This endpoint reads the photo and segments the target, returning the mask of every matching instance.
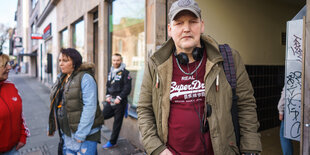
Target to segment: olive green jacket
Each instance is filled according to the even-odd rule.
[[[174,45],[173,39],[169,39],[162,47],[151,56],[145,69],[137,110],[138,118],[138,123],[144,147],[148,154],[158,154],[166,148],[168,134],[168,121],[170,109],[170,92],[173,69],[172,52]],[[233,124],[231,115],[232,97],[232,90],[226,78],[222,65],[223,59],[219,51],[218,44],[211,38],[206,35],[201,37],[205,44],[207,55],[206,69],[204,77],[205,85],[205,103],[211,104],[212,110],[212,114],[208,119],[212,144],[215,155],[228,155],[239,154],[236,143]],[[244,65],[238,52],[234,50],[232,52],[234,59],[237,81],[236,93],[239,98],[238,103],[238,112],[240,128],[240,148],[241,152],[261,152],[262,148],[261,146],[260,135],[257,131],[259,127],[259,123],[257,119],[256,104],[253,94],[254,92]],[[216,93],[215,81],[218,74],[219,76],[219,89]]]

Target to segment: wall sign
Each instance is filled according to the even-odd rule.
[[[15,38],[14,36],[14,46],[15,48],[20,47],[22,47],[22,37],[20,37],[16,36]]]
[[[295,20],[287,22],[287,35],[286,58],[285,82],[285,106],[284,121],[285,119],[284,126],[284,137],[295,140],[300,141],[301,127],[301,99],[302,77],[302,67],[303,45],[303,19],[298,19],[300,20]]]
[[[51,36],[52,28],[51,30],[52,26],[51,23],[46,27],[44,28],[43,37],[44,41],[45,40]]]

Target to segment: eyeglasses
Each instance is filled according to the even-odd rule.
[[[14,61],[12,59],[11,61],[7,61],[3,66],[3,67],[7,67],[8,65],[12,66],[14,63]],[[0,56],[3,55],[3,52],[0,52]],[[1,65],[1,67],[2,67],[2,66]]]
[[[7,61],[3,66],[4,68],[8,66],[8,65],[12,66],[14,63],[14,61]],[[1,54],[1,53],[0,52],[0,54]]]

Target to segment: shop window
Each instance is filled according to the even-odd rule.
[[[62,31],[61,32],[60,36],[61,34],[61,42],[60,45],[61,43],[61,48],[68,48],[69,47],[68,42],[68,29],[66,29]]]
[[[31,36],[35,31],[35,25],[33,23],[31,26]],[[31,45],[34,46],[35,44],[34,40],[32,38],[31,40]]]
[[[73,40],[73,47],[80,52],[80,53],[84,60],[87,60],[87,55],[85,51],[84,53],[84,22],[85,21],[81,20],[74,25]]]
[[[111,63],[111,58],[114,53],[120,53],[123,57],[123,61],[126,65],[127,70],[129,70],[132,78],[132,89],[131,93],[128,98],[130,104],[131,110],[135,111],[139,97],[140,89],[142,82],[144,67],[145,55],[145,32],[144,28],[145,20],[145,0],[116,0],[112,2],[110,9],[109,28],[110,36],[109,34],[110,54],[110,61]]]
[[[31,0],[32,9],[34,9],[38,1],[39,0]]]
[[[53,46],[52,42],[52,38],[50,39],[45,41],[45,49],[42,56],[42,64],[44,68],[44,73],[43,78],[44,82],[46,82],[50,84],[52,84],[53,83],[52,78],[52,46]]]

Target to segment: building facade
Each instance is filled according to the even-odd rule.
[[[37,22],[39,15],[40,8],[39,1],[37,0],[30,0],[29,3],[29,25],[28,34],[29,34],[27,38],[29,40],[28,43],[28,48],[25,48],[27,52],[27,56],[29,67],[29,74],[34,76],[37,77],[38,77],[38,61],[37,59],[39,47],[38,40],[33,38],[34,35],[38,35],[39,34],[37,26]]]
[[[53,1],[39,1],[39,8],[38,19],[36,23],[36,25],[38,32],[42,37],[42,39],[38,40],[38,52],[37,56],[38,76],[41,81],[49,86],[53,84],[57,77],[57,64],[59,51],[58,53],[57,49],[58,45],[58,41],[57,20],[56,9],[55,7],[58,1],[57,1],[51,0]]]
[[[13,39],[14,41],[13,55],[17,57],[17,60],[22,72],[24,73],[28,73],[28,69],[29,64],[28,60],[30,59],[26,56],[25,57],[22,55],[27,55],[28,52],[29,32],[28,33],[29,27],[29,1],[26,1],[18,0],[16,13],[15,16],[15,21],[17,22],[17,26],[16,26]]]

